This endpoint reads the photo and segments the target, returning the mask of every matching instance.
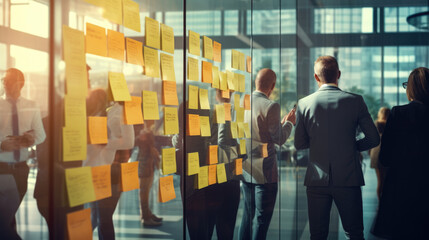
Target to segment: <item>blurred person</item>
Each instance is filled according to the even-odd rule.
[[[297,150],[309,148],[310,156],[304,183],[307,188],[308,212],[311,240],[327,239],[329,231],[330,212],[333,200],[338,209],[346,236],[351,239],[364,239],[363,230],[363,216],[361,187],[364,183],[363,173],[360,162],[360,151],[365,151],[379,145],[379,135],[366,106],[362,96],[345,92],[338,88],[338,81],[341,75],[337,60],[330,56],[321,56],[314,63],[314,77],[319,87],[319,91],[299,100],[297,110],[297,121],[294,146]],[[356,131],[359,126],[365,137],[359,140],[356,139]]]

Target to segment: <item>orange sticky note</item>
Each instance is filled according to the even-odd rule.
[[[240,149],[240,153],[241,155],[246,154],[246,139],[242,139],[239,141]]]
[[[217,172],[217,165],[209,165],[208,168],[208,185],[211,185],[216,183],[217,177],[216,170]]]
[[[131,101],[124,102],[124,106],[125,124],[131,125],[138,124],[142,124],[144,123],[141,105],[142,101],[141,97],[131,96]]]
[[[252,70],[251,57],[249,56],[247,56],[247,62],[246,60],[247,64],[247,68],[246,69],[248,73],[249,71],[249,74]]]
[[[210,137],[211,135],[211,130],[210,125],[209,116],[200,116],[200,120],[201,136],[204,137]]]
[[[242,158],[239,158],[235,160],[235,175],[242,175]]]
[[[223,163],[216,165],[217,167],[217,181],[218,183],[222,183],[227,181],[225,166],[225,163]]]
[[[231,104],[229,103],[224,103],[225,113],[225,121],[231,121],[232,117],[231,119]]]
[[[197,152],[191,152],[193,153],[188,153],[187,158],[187,176],[192,176],[190,175],[198,174],[200,170],[199,157],[199,153]]]
[[[162,80],[172,81],[176,81],[175,77],[174,62],[174,57],[171,55],[162,53],[160,54],[161,64],[161,68]]]
[[[121,163],[121,183],[122,191],[124,192],[137,189],[139,188],[138,166],[138,164],[140,163],[136,161],[136,162],[125,163]]]
[[[208,59],[213,60],[213,44],[212,39],[208,38],[207,36],[203,36],[203,56]]]
[[[92,180],[93,182],[95,195],[97,200],[103,199],[111,196],[112,195],[111,190],[111,165],[103,165],[101,166],[91,167],[92,173]]]
[[[209,165],[213,164],[217,164],[218,162],[218,145],[211,145],[209,146],[208,163]]]
[[[81,210],[70,213],[67,214],[67,225],[68,239],[71,240],[92,240],[93,238],[93,233],[91,219],[91,208],[88,208]]]
[[[158,51],[156,50],[145,46],[144,49],[144,53],[145,71],[145,75],[156,78],[159,78],[160,76],[159,72],[160,72],[158,56]]]
[[[215,106],[216,122],[217,123],[225,123],[225,109],[223,104],[218,104],[216,105]]]
[[[147,17],[145,17],[145,33],[146,45],[155,48],[160,49],[160,34],[159,23],[157,20]]]
[[[178,106],[178,102],[177,89],[176,82],[172,81],[163,81],[162,86],[163,84],[162,97],[163,105],[171,105]]]
[[[124,34],[119,32],[108,29],[107,32],[107,41],[108,53],[107,51],[108,57],[110,57],[119,60],[124,61],[125,45],[125,41]]]
[[[188,32],[188,46],[189,53],[195,55],[200,56],[200,35],[197,33],[190,30]]]
[[[161,23],[161,46],[162,50],[168,52],[172,54],[174,54],[174,33],[173,28]]]
[[[107,132],[107,117],[99,117],[92,116],[88,117],[88,124],[89,140],[90,144],[106,144],[108,143]]]
[[[96,25],[94,25],[90,23],[86,23],[86,52],[88,53],[97,55],[105,57],[107,56],[107,44],[106,33],[105,28],[100,27]]]
[[[187,74],[188,72],[187,76],[188,80],[199,81],[199,73],[198,68],[199,70],[198,61],[198,60],[194,58],[190,57],[188,57],[188,61]]]
[[[222,96],[222,98],[229,99],[230,99],[230,91],[228,90],[221,90]]]
[[[174,107],[164,107],[164,135],[178,134],[179,133],[179,129],[178,116],[177,109]]]
[[[262,153],[262,157],[264,158],[268,157],[267,143],[263,143],[261,147],[262,148],[261,153]]]
[[[187,124],[188,122],[187,131],[187,135],[192,136],[199,136],[200,134],[200,120],[199,115],[193,114],[188,114],[188,119]]]
[[[127,61],[129,63],[134,64],[142,66],[144,65],[143,60],[143,56],[142,43],[138,41],[128,38],[126,38],[126,45],[127,53],[126,51]]]
[[[159,178],[159,201],[163,203],[171,200],[176,198],[175,192],[173,179],[173,175],[169,175],[169,176]]]
[[[211,83],[212,83],[212,63],[204,61],[202,61],[202,82]]]
[[[196,189],[200,189],[204,188],[208,186],[208,166],[201,166],[199,170],[197,177],[196,175],[197,181],[195,182],[196,186]]]
[[[198,96],[199,91],[198,87],[193,85],[188,85],[188,109],[198,109],[198,102],[199,94]]]
[[[200,88],[199,91],[199,101],[200,109],[210,109],[210,105],[208,95],[208,90],[206,89]]]
[[[212,88],[216,88],[218,89],[220,88],[220,84],[219,69],[217,66],[212,66]]]
[[[221,62],[221,46],[223,46],[219,43],[215,41],[213,41],[213,60],[217,62]]]
[[[122,0],[123,4],[123,24],[124,26],[137,32],[141,32],[140,19],[140,14],[139,5],[138,3],[131,0]]]
[[[250,96],[251,95],[247,94],[244,96],[244,108],[245,110],[249,110],[251,109]]]
[[[142,92],[143,98],[143,109],[144,119],[149,120],[158,120],[159,118],[159,112],[158,99],[157,92],[151,91],[144,91]]]

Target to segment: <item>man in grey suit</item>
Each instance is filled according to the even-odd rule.
[[[276,81],[276,74],[270,69],[265,68],[259,71],[255,80],[256,90],[252,95],[252,114],[247,116],[246,121],[251,123],[252,139],[247,141],[247,152],[250,156],[247,160],[243,162],[243,175],[244,179],[242,187],[244,198],[244,211],[239,233],[239,239],[265,239],[268,231],[275,204],[278,187],[278,174],[275,144],[282,145],[290,135],[295,121],[295,110],[290,111],[280,122],[280,105],[269,98],[275,87]]]
[[[319,90],[299,101],[297,112],[297,123],[294,142],[296,149],[310,149],[310,159],[304,182],[307,187],[308,210],[311,239],[327,239],[329,228],[329,220],[332,201],[334,201],[338,209],[346,235],[351,239],[363,239],[363,219],[361,186],[365,185],[361,168],[359,152],[373,148],[379,144],[379,135],[363,99],[360,95],[345,92],[338,88],[338,81],[341,75],[336,58],[329,56],[322,56],[317,59],[314,66],[314,76],[319,86]],[[359,126],[366,137],[356,140],[356,132]]]

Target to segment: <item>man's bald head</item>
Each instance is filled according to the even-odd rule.
[[[255,83],[256,87],[256,90],[266,93],[268,93],[274,88],[276,81],[276,75],[274,71],[270,69],[266,68],[264,68],[259,71],[256,77]]]
[[[315,61],[314,66],[314,70],[315,74],[319,77],[321,83],[336,83],[340,75],[339,74],[339,68],[337,60],[334,57],[330,56],[321,56]]]

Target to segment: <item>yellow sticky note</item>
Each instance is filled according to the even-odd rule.
[[[90,23],[86,23],[86,52],[88,53],[97,55],[105,57],[107,56],[107,41],[106,32],[105,28],[100,27],[96,25]]]
[[[99,166],[93,167],[91,168],[92,174],[92,180],[94,188],[95,195],[97,200],[103,199],[112,196],[111,185],[111,165],[101,165],[103,166]]]
[[[251,138],[251,133],[249,125],[249,123],[243,123],[244,133],[245,131],[246,138]]]
[[[125,45],[125,41],[124,34],[119,32],[108,29],[107,32],[107,46],[108,50],[107,52],[107,56],[118,60],[124,61]]]
[[[240,68],[239,67],[239,52],[235,50],[231,50],[231,68],[236,69]]]
[[[159,115],[158,102],[157,92],[151,91],[143,91],[143,109],[144,119],[149,120],[157,120],[159,119]]]
[[[138,3],[131,0],[122,0],[123,2],[123,21],[124,26],[137,32],[141,32],[140,19],[140,14],[139,5]]]
[[[244,122],[244,108],[240,107],[236,109],[236,122]]]
[[[187,73],[188,80],[199,81],[198,60],[194,58],[190,57],[188,57],[188,64]]]
[[[197,174],[196,178],[198,179],[196,182],[197,186],[196,187],[197,189],[201,189],[207,187],[208,185],[208,166],[203,166],[199,168],[198,176]]]
[[[64,98],[64,106],[65,126],[69,128],[85,128],[86,130],[86,102],[84,98],[80,97],[75,97],[66,95]]]
[[[210,165],[219,163],[218,162],[218,145],[211,145],[209,146],[208,163]]]
[[[215,104],[216,123],[225,123],[225,109],[223,104],[217,104],[216,106]]]
[[[212,88],[216,88],[219,89],[220,87],[219,69],[217,66],[216,66],[212,66]]]
[[[239,158],[235,160],[235,175],[242,175],[242,158]]]
[[[238,74],[238,91],[241,92],[245,92],[245,76],[242,74]]]
[[[241,155],[246,154],[246,139],[241,139],[239,144],[240,146],[240,153]]]
[[[238,138],[237,123],[235,122],[231,122],[231,134],[232,138]]]
[[[112,94],[114,101],[131,101],[131,96],[124,76],[123,73],[110,72],[108,73],[109,83],[109,87],[112,93]]]
[[[261,153],[262,153],[262,157],[264,158],[268,157],[268,154],[267,143],[263,143],[261,147],[262,148]]]
[[[208,166],[208,185],[211,185],[216,183],[217,181],[217,177],[216,173],[217,169],[217,165],[212,165]]]
[[[176,153],[175,148],[163,148],[162,151],[162,171],[163,175],[167,175],[169,174],[176,173],[177,169],[176,168]]]
[[[145,46],[144,49],[144,53],[145,71],[145,75],[152,77],[158,78],[160,77],[159,72],[159,66],[158,55],[158,51]]]
[[[244,53],[240,52],[239,53],[239,60],[238,58],[239,62],[238,65],[239,63],[238,69],[242,71],[245,71],[246,69],[246,62]]]
[[[187,176],[192,176],[190,175],[198,174],[200,169],[199,159],[199,155],[198,152],[191,152],[193,153],[188,153],[187,158],[188,162],[187,163]]]
[[[221,46],[223,46],[219,43],[215,41],[213,41],[213,60],[217,62],[221,62]]]
[[[202,61],[202,82],[211,83],[212,83],[212,63],[204,61]]]
[[[63,161],[70,161],[85,160],[87,156],[87,133],[86,122],[84,119],[85,127],[76,128],[64,127],[62,136],[63,138]]]
[[[139,187],[138,166],[139,162],[137,161],[135,162],[125,163],[121,163],[121,188],[123,192],[138,189]]]
[[[200,129],[201,131],[200,124],[200,120],[199,115],[193,114],[188,114],[187,129],[187,135],[190,136],[199,136],[200,134]]]
[[[242,122],[238,122],[237,124],[238,128],[238,138],[244,138],[244,127]]]
[[[229,99],[230,99],[230,93],[232,93],[228,90],[222,90],[221,93],[222,98]]]
[[[164,107],[164,135],[178,134],[179,133],[179,129],[178,116],[177,109],[173,107]]]
[[[208,91],[209,90],[200,88],[199,91],[199,97],[200,109],[210,109],[210,105],[208,95]]]
[[[161,68],[162,80],[175,81],[176,81],[175,77],[174,64],[174,57],[171,55],[160,53],[161,63]]]
[[[107,132],[107,117],[99,117],[92,116],[88,117],[88,124],[89,140],[90,144],[106,144],[108,143]]]
[[[249,74],[252,70],[251,57],[249,56],[247,56],[247,62],[246,60],[247,64],[246,63],[247,67],[246,69],[248,73],[249,71]]]
[[[162,96],[162,100],[164,105],[171,105],[178,106],[178,102],[177,89],[176,82],[172,81],[163,81],[162,86],[163,84]]]
[[[237,93],[235,93],[234,96],[234,108],[235,110],[240,107],[240,95]]]
[[[171,200],[176,198],[174,186],[173,175],[169,175],[171,176],[161,177],[159,179],[159,201],[163,203]]]
[[[190,30],[188,32],[189,37],[188,35],[189,40],[188,45],[189,53],[195,55],[200,56],[200,35],[197,33]]]
[[[198,109],[198,98],[199,88],[197,86],[189,85],[188,86],[188,109]]]
[[[91,202],[96,200],[92,179],[92,174],[91,167],[80,167],[76,168],[71,168],[65,169],[65,175],[67,191],[68,198],[70,207],[81,205],[85,203]]]
[[[210,125],[209,116],[200,116],[200,122],[201,136],[204,137],[210,137],[211,135],[211,130]]]
[[[227,70],[226,73],[227,77],[228,89],[232,90],[236,90],[235,87],[234,83],[235,73]]]
[[[91,208],[87,208],[81,210],[69,213],[67,213],[67,225],[68,239],[71,240],[92,240],[93,236],[93,232],[91,220]]]
[[[209,38],[205,36],[203,36],[203,50],[204,48],[203,54],[204,58],[211,59],[209,60],[213,60],[213,44],[212,39]]]
[[[245,110],[249,110],[251,109],[250,96],[251,95],[247,94],[244,96],[244,108]]]
[[[166,25],[161,23],[161,50],[174,54],[174,32],[172,27]]]
[[[131,125],[138,124],[142,124],[144,123],[141,105],[142,101],[141,97],[131,96],[132,101],[128,101],[124,102],[124,116],[125,124]]]
[[[155,48],[160,49],[160,40],[159,23],[157,20],[147,17],[145,17],[145,31],[146,45]]]
[[[232,90],[239,91],[239,83],[238,85],[239,81],[239,75],[238,73],[234,73],[233,82],[233,87],[234,89]]]
[[[122,25],[122,0],[104,0],[103,9],[104,7],[103,16],[103,17],[109,20],[114,23],[121,25]]]
[[[217,169],[217,181],[218,183],[222,183],[227,181],[225,166],[225,163],[221,163],[221,164],[216,165]]]
[[[232,117],[231,119],[231,104],[229,103],[224,103],[225,113],[225,121],[231,121]]]
[[[219,74],[220,80],[220,90],[224,90],[222,91],[228,90],[227,75],[225,72],[221,72],[220,70]]]
[[[126,51],[127,61],[129,63],[134,64],[142,66],[144,65],[143,60],[143,56],[142,43],[138,41],[128,38],[126,38],[126,45],[127,53]]]

